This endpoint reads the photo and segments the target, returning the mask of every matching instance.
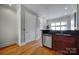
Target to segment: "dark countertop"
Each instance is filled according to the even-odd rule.
[[[70,34],[55,34],[58,35],[60,35],[63,36],[61,35],[66,36],[73,36]]]
[[[47,30],[42,30],[42,34],[54,34],[58,35],[71,36],[79,36],[79,30],[75,30],[73,31],[71,30],[59,31]]]

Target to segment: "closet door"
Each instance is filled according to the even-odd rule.
[[[25,15],[25,37],[26,43],[28,43],[34,40],[35,40],[35,38],[36,32],[35,34],[36,26],[36,16],[28,12],[26,12]]]

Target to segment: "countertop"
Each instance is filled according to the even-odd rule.
[[[72,30],[59,31],[47,30],[42,30],[42,34],[54,34],[58,35],[71,36],[79,36],[79,30],[72,31]]]

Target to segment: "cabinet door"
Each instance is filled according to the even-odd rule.
[[[44,35],[43,38],[43,45],[49,48],[52,48],[52,36],[48,36]]]
[[[75,38],[75,42],[76,46],[77,54],[79,54],[79,36],[76,36]]]
[[[53,46],[55,49],[62,50],[66,50],[66,48],[74,48],[74,38],[71,36],[56,36],[53,41]]]
[[[74,48],[75,46],[74,41],[74,37],[70,36],[63,36],[62,38],[63,46],[66,48]]]
[[[61,36],[56,36],[53,40],[53,49],[57,50],[61,50],[62,49],[62,45]]]

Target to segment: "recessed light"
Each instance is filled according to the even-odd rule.
[[[67,8],[66,6],[65,10],[69,9]]]
[[[9,4],[9,6],[12,6],[12,4]]]

